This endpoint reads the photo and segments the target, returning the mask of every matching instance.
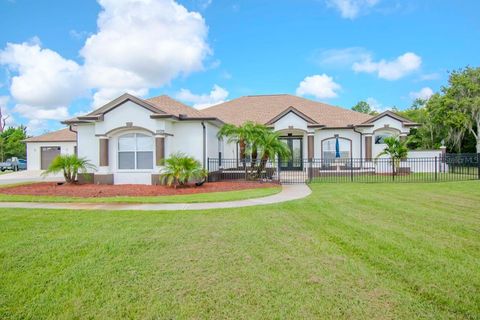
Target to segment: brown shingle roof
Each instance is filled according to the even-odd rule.
[[[287,109],[291,107],[297,110],[312,119],[320,125],[324,125],[328,127],[346,127],[349,125],[356,125],[362,123],[373,117],[369,115],[326,104],[287,94],[280,94],[278,95],[269,95],[247,96],[242,97],[202,110],[202,112],[208,115],[217,117],[224,122],[239,125],[247,121],[253,121],[258,123],[265,124]]]
[[[153,98],[145,99],[144,100],[156,106],[160,110],[168,114],[178,116],[181,114],[187,115],[189,117],[205,117],[205,115],[199,111],[180,102],[166,95],[161,95]]]
[[[79,116],[62,122],[66,124],[86,122],[94,121],[103,119],[103,115],[127,101],[131,101],[149,110],[154,114],[164,116],[171,116],[184,119],[193,118],[200,119],[209,117],[199,111],[180,102],[166,95],[163,95],[147,99],[142,99],[126,93],[84,116]]]
[[[60,130],[46,133],[42,135],[28,138],[23,141],[27,142],[76,142],[76,133],[72,132],[69,128],[65,128]]]

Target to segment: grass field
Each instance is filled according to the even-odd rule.
[[[0,194],[0,202],[63,202],[92,203],[188,203],[211,202],[222,202],[256,198],[263,197],[275,194],[281,192],[281,186],[277,187],[260,188],[230,191],[181,195],[159,196],[129,197],[130,196],[105,197],[96,197],[85,198],[75,197],[53,196],[14,195],[4,194]]]
[[[302,200],[267,206],[196,212],[106,212],[96,211],[0,210],[0,319],[138,318],[283,319],[320,318],[383,319],[480,319],[480,182],[464,182],[412,184],[314,184],[312,195]]]

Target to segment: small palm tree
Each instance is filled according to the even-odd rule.
[[[259,136],[257,141],[259,149],[261,153],[261,158],[259,166],[257,168],[257,177],[260,177],[261,172],[264,170],[269,159],[273,161],[275,160],[275,156],[278,155],[279,158],[288,158],[290,155],[290,150],[288,146],[283,142],[279,139],[280,135],[279,133],[268,130],[266,130],[263,134]]]
[[[203,168],[199,161],[182,153],[177,153],[172,155],[167,159],[164,162],[165,167],[163,169],[160,174],[161,183],[165,183],[169,186],[174,185],[175,187],[178,185],[184,185],[192,179],[204,179],[208,176],[208,172]]]
[[[49,174],[53,174],[57,173],[62,172],[66,182],[70,184],[77,182],[78,172],[85,173],[90,169],[95,171],[96,167],[92,164],[85,158],[80,158],[76,155],[59,155],[53,159],[47,170],[41,174],[45,176]]]
[[[407,141],[403,141],[396,137],[386,137],[383,142],[387,145],[383,151],[376,156],[376,159],[384,155],[388,155],[394,165],[394,169],[393,174],[395,175],[400,165],[401,160],[407,157],[408,154]]]

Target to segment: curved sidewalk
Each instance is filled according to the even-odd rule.
[[[297,184],[293,185],[282,185],[282,191],[277,194],[261,198],[222,202],[198,203],[143,203],[133,204],[111,203],[59,203],[37,202],[0,202],[0,208],[17,208],[40,209],[57,209],[80,210],[129,210],[136,211],[141,210],[145,211],[182,210],[200,210],[226,208],[232,208],[253,206],[279,203],[303,198],[311,194],[311,189],[305,184]]]

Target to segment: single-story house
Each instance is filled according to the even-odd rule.
[[[282,169],[302,170],[297,160],[308,159],[325,159],[338,157],[338,150],[341,158],[373,158],[384,149],[383,138],[394,135],[405,138],[413,127],[419,125],[389,111],[373,116],[287,94],[246,96],[201,110],[197,110],[165,95],[148,99],[142,99],[129,94],[125,94],[86,115],[63,121],[70,128],[27,140],[27,155],[29,164],[36,168],[45,168],[38,163],[46,163],[51,156],[48,148],[55,147],[59,148],[56,152],[73,152],[73,138],[65,148],[56,140],[59,134],[76,131],[76,151],[80,157],[87,157],[98,169],[91,173],[94,183],[117,184],[133,183],[150,184],[157,181],[163,159],[176,152],[183,152],[195,157],[206,167],[208,158],[238,159],[240,153],[238,146],[217,138],[218,130],[226,123],[239,125],[247,121],[252,121],[269,126],[273,130],[281,133],[282,139],[291,149],[292,157],[289,161],[282,161]],[[43,157],[42,150],[46,153]]]

